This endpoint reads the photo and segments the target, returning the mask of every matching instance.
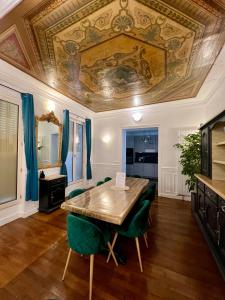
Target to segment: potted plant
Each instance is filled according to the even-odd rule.
[[[201,148],[201,139],[200,132],[194,132],[196,133],[189,134],[185,137],[183,143],[179,143],[175,144],[175,147],[181,151],[180,159],[179,161],[182,167],[182,174],[188,177],[187,178],[185,182],[186,186],[187,184],[188,189],[190,192],[195,190],[196,184],[196,177],[194,176],[196,173],[200,173],[200,164],[201,154],[200,156]]]

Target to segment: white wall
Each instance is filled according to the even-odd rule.
[[[215,92],[209,99],[205,106],[205,111],[206,121],[210,120],[211,119],[220,113],[224,110],[225,110],[225,80],[223,80],[223,81],[216,91]]]
[[[34,101],[35,115],[41,116],[44,113],[48,113],[48,104],[50,100],[55,103],[55,110],[54,112],[60,122],[62,122],[64,109],[69,109],[70,113],[75,114],[84,119],[93,117],[93,113],[77,103],[59,93],[42,83],[5,62],[0,59],[0,83],[1,83],[23,92],[28,92],[34,95]],[[19,197],[17,201],[14,201],[7,204],[0,205],[0,226],[10,221],[19,217],[25,217],[37,211],[38,206],[38,202],[26,201],[25,203],[25,190],[26,170],[26,166],[23,147],[23,130],[21,112],[21,101],[20,94],[4,87],[0,86],[0,98],[3,100],[14,101],[20,105],[20,136],[21,142],[19,146],[19,161],[21,165],[20,172],[18,178],[20,178],[18,194]],[[59,174],[59,168],[45,169],[46,175],[55,174]],[[73,186],[69,186],[66,191],[67,193],[75,187]]]
[[[198,128],[200,123],[204,123],[225,109],[225,84],[224,77],[225,73],[221,72],[221,68],[225,68],[225,50],[223,50],[196,98],[142,107],[137,109],[143,112],[143,117],[140,123],[135,123],[132,119],[132,113],[136,110],[130,109],[100,113],[96,114],[33,78],[1,60],[0,61],[0,83],[10,86],[22,92],[28,92],[34,95],[35,114],[40,115],[47,112],[47,105],[49,100],[54,101],[56,106],[55,113],[62,123],[62,113],[64,109],[69,109],[71,112],[84,118],[88,117],[93,119],[93,145],[92,162],[94,181],[98,181],[106,176],[114,176],[117,171],[121,170],[122,160],[122,128],[151,127],[159,127],[159,194],[170,197],[181,198],[180,194],[187,194],[184,185],[184,180],[180,173],[180,167],[178,163],[178,152],[173,146],[186,133]],[[38,203],[32,202],[25,202],[24,197],[26,169],[22,146],[21,144],[20,157],[22,168],[20,187],[20,192],[21,198],[16,202],[0,206],[0,225],[12,220],[20,216],[25,217],[32,213],[37,211]],[[21,103],[20,95],[7,89],[0,87],[0,98],[7,100],[13,99]],[[50,174],[59,173],[59,168],[46,170],[47,175]],[[107,135],[111,136],[109,143],[103,143],[102,138]],[[67,193],[75,187],[71,186],[67,189]],[[22,136],[22,126],[20,129]]]
[[[127,128],[134,128],[159,127],[159,167],[158,171],[159,177],[159,195],[181,199],[180,194],[186,194],[184,187],[184,182],[179,170],[178,155],[178,151],[174,148],[174,144],[178,143],[183,132],[192,131],[198,128],[200,124],[205,121],[204,111],[201,103],[190,100],[188,101],[183,101],[146,106],[137,110],[143,112],[143,118],[139,123],[135,123],[132,118],[133,109],[106,112],[97,114],[94,119],[93,159],[93,169],[94,181],[100,180],[107,176],[115,176],[116,172],[122,170],[122,129]],[[105,136],[109,136],[110,140],[107,144],[103,140]]]

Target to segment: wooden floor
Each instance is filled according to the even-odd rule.
[[[225,284],[208,249],[207,245],[191,213],[190,203],[172,199],[158,198],[154,205],[153,212],[153,225],[149,235],[149,249],[146,248],[143,240],[141,240],[141,249],[144,273],[140,273],[134,240],[122,240],[122,250],[127,256],[127,264],[116,268],[112,260],[107,264],[104,257],[100,255],[96,256],[94,268],[93,299],[121,299],[125,300],[160,299],[200,299],[220,300],[225,299]],[[73,253],[65,281],[60,281],[68,252],[65,228],[66,212],[59,210],[49,215],[38,213],[26,219],[19,219],[0,228],[0,300],[22,299],[26,300],[35,299],[41,300],[54,299],[60,300],[65,299],[77,300],[82,299],[88,299],[89,258]]]

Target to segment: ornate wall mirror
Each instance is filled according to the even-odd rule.
[[[36,117],[36,141],[37,147],[38,169],[43,168],[41,169],[48,168],[57,167],[61,166],[61,158],[62,136],[62,125],[52,111],[48,114],[44,114],[40,117]]]

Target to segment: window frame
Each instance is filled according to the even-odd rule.
[[[73,129],[74,133],[73,138],[73,146],[72,144],[73,154],[72,153],[73,158],[72,175],[73,180],[69,182],[68,181],[68,186],[75,185],[73,184],[83,183],[85,180],[85,175],[84,170],[85,164],[84,160],[85,156],[85,134],[85,122],[75,117],[71,117],[70,115],[70,122],[73,122]],[[83,130],[82,149],[82,170],[83,175],[81,179],[75,179],[76,177],[76,154],[77,156],[76,149],[76,135],[77,131],[76,124],[79,124],[83,126]]]
[[[26,165],[23,154],[23,135],[22,114],[22,102],[19,96],[13,92],[0,88],[1,95],[0,98],[1,100],[18,106],[18,110],[17,127],[18,131],[17,132],[17,170],[16,195],[16,199],[4,202],[0,204],[0,210],[16,205],[17,205],[21,202],[24,197],[25,191],[24,183],[23,182],[25,179],[25,173]]]

